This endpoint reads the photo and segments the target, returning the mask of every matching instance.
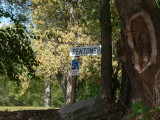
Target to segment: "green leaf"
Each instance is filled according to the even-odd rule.
[[[149,110],[150,113],[155,111],[151,109],[152,110]]]
[[[160,106],[158,106],[157,109],[160,110]]]

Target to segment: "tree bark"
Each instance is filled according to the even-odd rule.
[[[119,39],[119,43],[118,46],[119,48],[118,55],[123,65],[127,75],[129,79],[128,84],[130,84],[130,97],[131,95],[130,103],[133,103],[139,101],[145,103],[145,106],[151,109],[155,109],[156,107],[160,105],[160,86],[159,88],[160,82],[160,47],[158,47],[160,44],[160,11],[156,4],[155,0],[115,0],[117,10],[119,15],[122,22],[122,27]],[[155,120],[159,120],[160,118],[158,118],[157,114],[160,114],[156,110],[155,111],[150,117]],[[122,87],[128,87],[126,86],[128,85],[124,86]],[[132,118],[135,119],[137,118]]]
[[[66,83],[67,81],[66,86],[66,100],[65,104],[67,105],[71,105],[71,104],[75,103],[76,99],[76,88],[77,76],[72,76],[70,71],[69,70],[67,79]]]
[[[66,95],[65,100],[66,98],[65,102],[66,100],[65,104],[67,105],[70,105],[76,102],[76,85],[78,76],[77,78],[77,76],[73,76],[72,77],[71,72],[70,69],[67,75],[66,84]],[[76,0],[71,0],[70,15],[70,21],[71,27],[73,27],[75,23],[74,11],[75,1]],[[73,42],[74,44],[74,41]]]
[[[117,114],[118,118],[121,119],[125,114],[127,110],[130,106],[129,107],[131,100],[130,102],[131,98],[131,94],[130,96],[131,89],[130,82],[127,74],[126,71],[122,65],[122,78],[121,85],[119,101],[118,100],[117,106],[118,110],[116,111],[121,111],[119,113],[121,114]]]
[[[51,107],[51,82],[46,80],[45,83],[45,99],[44,106],[47,107]]]
[[[111,34],[111,21],[110,4],[110,0],[101,0],[101,7],[100,16],[101,32],[101,39],[102,49],[101,54],[102,52],[101,63],[101,81],[102,85],[101,90],[101,96],[104,98],[106,98],[106,102],[109,103],[113,102],[112,101],[112,51]]]

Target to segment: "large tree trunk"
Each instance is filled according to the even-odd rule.
[[[109,103],[113,102],[112,101],[112,50],[111,33],[111,21],[110,4],[110,0],[101,0],[101,7],[100,16],[101,32],[101,38],[102,50],[101,67],[101,74],[102,78],[101,78],[102,83],[101,94],[103,98],[106,98],[106,102]]]
[[[135,103],[133,102],[141,101],[147,105],[145,106],[151,108],[149,109],[154,109],[158,106],[160,105],[160,86],[159,88],[160,82],[160,47],[157,46],[160,45],[160,11],[157,6],[155,0],[116,0],[116,4],[117,10],[121,20],[122,20],[122,29],[121,34],[119,38],[119,49],[118,54],[121,61],[123,65],[127,75],[129,78],[128,84],[130,84],[130,97],[131,95],[130,103]],[[160,111],[156,111],[151,115],[150,116],[155,120],[159,120],[160,118],[158,118],[160,113],[157,113]],[[128,87],[126,86],[128,85],[124,86],[122,87]]]

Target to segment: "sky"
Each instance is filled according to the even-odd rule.
[[[12,24],[10,22],[10,18],[0,17],[0,29],[3,25],[4,26]],[[5,5],[2,0],[1,6],[4,8],[5,8]]]
[[[11,25],[13,23],[13,21],[12,23],[10,18],[0,17],[0,29],[2,26]],[[0,7],[2,8],[6,11],[7,11],[8,5],[3,1],[5,0],[0,0],[0,4],[1,2]],[[16,14],[16,9],[14,5],[12,7],[13,10],[12,11],[13,14]],[[27,28],[29,26],[27,22],[26,21],[25,25]],[[29,5],[31,3],[26,3],[26,5]],[[27,12],[27,11],[26,10],[26,12]]]
[[[8,18],[3,17],[1,18],[0,19],[0,28],[3,26],[7,26],[11,24],[10,21],[10,19]]]

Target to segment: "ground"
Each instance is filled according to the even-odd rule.
[[[59,116],[58,115],[58,109],[49,109],[47,110],[29,110],[13,111],[0,111],[0,120],[60,120]],[[113,120],[115,119],[109,119],[114,117],[113,116],[112,114],[109,115],[107,115],[95,118],[89,119],[90,120],[109,120],[107,119]]]
[[[15,111],[11,112],[7,111],[0,111],[0,120],[58,120],[58,109],[50,109],[48,110],[27,110]]]

